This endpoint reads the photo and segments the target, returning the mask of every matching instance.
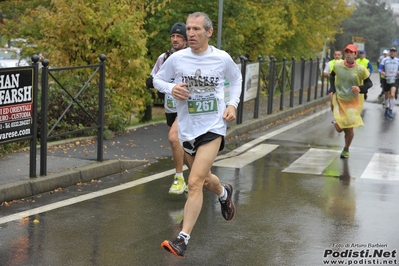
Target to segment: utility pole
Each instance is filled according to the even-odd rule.
[[[221,45],[222,27],[223,9],[223,0],[219,0],[219,6],[218,23],[218,27],[217,44],[217,48],[220,49],[221,49]]]

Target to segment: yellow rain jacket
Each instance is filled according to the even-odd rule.
[[[335,92],[332,99],[334,117],[340,128],[353,128],[364,125],[363,121],[360,115],[364,102],[364,95],[359,93],[357,94],[352,93],[352,86],[359,86],[363,85],[365,79],[366,79],[370,76],[369,72],[365,67],[358,64],[350,68],[345,65],[343,61],[341,62],[336,62],[333,67],[333,71],[335,72]]]

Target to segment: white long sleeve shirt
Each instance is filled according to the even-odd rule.
[[[222,117],[227,105],[224,100],[224,84],[227,79],[230,84],[229,99],[228,105],[233,105],[236,109],[239,104],[242,84],[242,78],[240,69],[237,65],[227,53],[212,46],[209,46],[206,52],[199,54],[193,53],[190,48],[182,50],[177,53],[172,54],[165,62],[155,76],[153,82],[155,88],[161,92],[171,94],[173,88],[176,84],[187,83],[187,88],[190,92],[190,96],[188,100],[176,100],[176,107],[178,115],[178,125],[179,139],[182,141],[190,141],[203,134],[211,132],[225,136],[226,134],[227,123]]]
[[[165,113],[176,113],[175,99],[173,98],[171,94],[166,94],[165,92],[164,97],[164,103]],[[153,78],[160,69],[162,65],[165,61],[165,57],[166,53],[162,53],[158,58],[151,72],[151,75]]]

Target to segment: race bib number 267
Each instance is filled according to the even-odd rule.
[[[217,102],[216,98],[209,98],[211,99],[192,100],[188,100],[188,108],[189,114],[200,114],[217,112],[218,110]]]

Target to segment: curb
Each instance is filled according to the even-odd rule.
[[[16,182],[12,184],[4,185],[0,186],[0,202],[9,201],[28,197],[53,190],[60,187],[66,187],[75,185],[78,183],[83,183],[92,180],[119,173],[148,163],[148,160],[109,160],[102,162],[98,162],[72,170],[69,170],[64,172],[51,174],[47,176],[29,180]]]

